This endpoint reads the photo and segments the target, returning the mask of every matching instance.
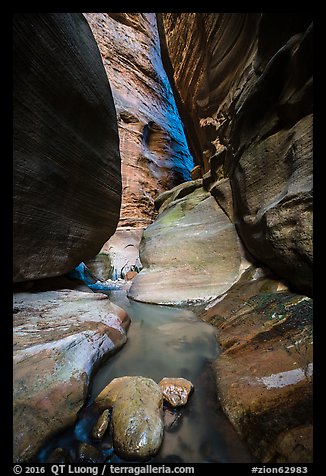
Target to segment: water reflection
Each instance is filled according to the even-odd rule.
[[[213,327],[201,321],[190,311],[164,306],[152,305],[130,301],[122,293],[110,292],[110,299],[128,311],[132,323],[128,332],[128,343],[98,371],[91,389],[91,399],[93,400],[108,383],[115,377],[126,375],[139,375],[151,378],[158,382],[164,377],[183,377],[190,380],[199,375],[205,361],[214,359],[217,354],[217,346]]]

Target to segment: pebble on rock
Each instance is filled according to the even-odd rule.
[[[78,463],[97,463],[102,462],[102,457],[99,451],[93,446],[87,443],[80,443],[78,450]]]
[[[58,447],[53,450],[48,457],[46,462],[49,463],[68,463],[69,461],[69,459],[64,449],[60,447]]]
[[[103,411],[96,424],[94,425],[91,436],[95,439],[102,439],[107,429],[109,422],[110,409],[107,409]]]
[[[168,402],[172,407],[177,407],[185,405],[187,403],[189,396],[193,390],[194,386],[189,380],[182,378],[169,378],[165,377],[158,383],[162,390],[164,400]]]

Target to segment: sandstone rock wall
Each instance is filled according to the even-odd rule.
[[[14,16],[14,208],[13,218],[14,256],[14,282],[61,275],[75,267],[80,262],[94,256],[109,237],[114,233],[119,217],[121,197],[120,157],[115,107],[99,51],[89,26],[81,13],[50,13],[20,14]]]
[[[112,264],[112,271],[111,275],[113,279],[125,278],[128,272],[138,272],[143,268],[139,256],[139,247],[144,228],[139,228],[122,226],[117,228],[116,232],[114,234],[103,246],[101,253],[106,254],[109,258]]]
[[[144,227],[151,223],[155,215],[154,198],[157,194],[191,178],[189,172],[193,165],[193,159],[190,155],[170,85],[161,61],[160,44],[155,13],[84,13],[99,46],[105,69],[111,85],[117,113],[122,163],[122,180],[123,184],[122,205],[119,226]]]
[[[230,179],[234,204],[233,218],[243,242],[251,253],[302,292],[310,294],[312,289],[312,27],[310,14],[196,13],[166,13],[158,15],[162,39],[164,63],[169,65],[177,93],[187,113],[184,122],[187,128],[192,121],[192,131],[196,136],[193,141],[197,164],[201,166],[205,187],[209,190],[215,186],[215,182],[225,177]]]

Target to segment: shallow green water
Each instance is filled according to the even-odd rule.
[[[92,410],[92,403],[101,390],[114,378],[126,375],[136,375],[153,378],[157,383],[164,377],[184,377],[193,382],[195,389],[186,406],[178,411],[178,418],[171,429],[166,429],[162,446],[157,456],[152,458],[151,462],[182,462],[186,463],[233,462],[251,462],[251,457],[239,439],[233,428],[218,406],[211,363],[216,358],[218,351],[215,335],[215,328],[201,321],[190,311],[173,307],[144,304],[128,300],[123,291],[110,291],[110,300],[127,311],[131,319],[131,323],[128,333],[128,340],[124,347],[99,368],[93,379],[88,400],[74,428],[67,431],[45,448],[40,455],[40,460],[46,461],[47,455],[52,448],[59,446],[67,448],[75,446],[77,440],[95,444],[88,437],[96,418]],[[123,462],[114,452],[111,442],[105,439],[96,445],[103,455],[106,462]]]

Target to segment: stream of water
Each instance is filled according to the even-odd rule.
[[[94,444],[89,435],[97,417],[92,410],[92,404],[99,393],[113,378],[128,375],[148,377],[158,382],[164,377],[183,377],[194,383],[194,390],[186,406],[180,409],[175,415],[171,415],[174,419],[171,427],[165,429],[164,440],[159,452],[150,462],[165,463],[222,463],[251,462],[252,458],[230,423],[218,406],[213,371],[211,365],[218,353],[214,327],[199,320],[195,314],[188,310],[165,306],[151,305],[127,300],[125,291],[110,291],[110,300],[127,311],[131,319],[131,323],[128,333],[128,340],[124,347],[99,368],[93,379],[88,399],[84,408],[81,412],[74,428],[67,430],[44,448],[39,455],[40,462],[46,462],[48,455],[53,448],[60,447],[68,449],[79,441]],[[102,442],[95,445],[101,451],[105,462],[123,462],[114,452],[111,442],[104,438]]]

